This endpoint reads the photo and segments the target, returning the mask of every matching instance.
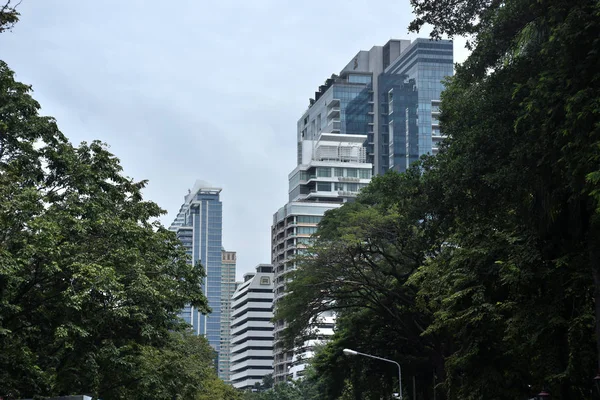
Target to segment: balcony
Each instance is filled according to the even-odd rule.
[[[338,119],[334,119],[330,121],[329,120],[326,129],[332,133],[340,133],[341,129],[341,121]]]
[[[360,182],[360,178],[356,177],[338,177],[338,181],[343,182]]]
[[[340,114],[340,110],[338,107],[334,107],[334,108],[329,109],[327,115],[328,120],[336,118],[335,119],[339,118]]]
[[[339,107],[340,103],[340,99],[333,99],[328,103],[327,107],[330,108],[335,107]]]

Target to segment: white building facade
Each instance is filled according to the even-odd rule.
[[[289,202],[274,214],[272,229],[272,262],[274,269],[274,306],[287,293],[288,273],[296,268],[294,257],[308,247],[325,212],[339,207],[344,203],[353,200],[361,189],[370,183],[373,165],[366,162],[367,157],[364,145],[367,135],[352,135],[336,133],[319,133],[315,140],[303,138],[300,144],[299,159],[300,163],[289,175]],[[278,382],[301,378],[308,361],[313,355],[316,344],[326,342],[333,334],[335,315],[329,312],[320,315],[311,328],[315,336],[293,351],[286,351],[279,339],[287,325],[283,320],[275,321],[274,343],[274,380]]]
[[[256,273],[248,273],[244,275],[244,282],[239,284],[233,295],[231,305],[232,320],[231,329],[230,368],[231,372],[230,379],[232,385],[239,389],[251,389],[256,383],[260,383],[265,375],[273,374],[273,331],[274,327],[272,322],[273,314],[273,266],[265,264],[261,264],[256,267]]]

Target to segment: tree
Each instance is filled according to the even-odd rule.
[[[365,362],[353,363],[357,368],[337,371],[339,362],[348,363],[340,355],[344,346],[357,348],[362,351],[393,358],[405,365],[408,373],[426,383],[418,386],[426,397],[431,387],[432,372],[436,367],[443,375],[443,347],[437,335],[422,336],[429,324],[430,314],[425,310],[418,308],[416,302],[417,288],[407,281],[436,249],[435,222],[427,215],[425,190],[420,167],[415,167],[405,174],[391,172],[373,179],[369,187],[365,188],[355,201],[327,213],[320,224],[313,246],[298,260],[298,269],[292,274],[293,280],[288,285],[290,293],[277,304],[276,317],[289,321],[284,336],[288,348],[312,335],[312,328],[322,311],[333,310],[337,312],[337,330],[334,341],[337,352],[315,366],[319,376],[326,377],[321,394],[333,399],[341,395],[343,381],[350,379],[354,395],[388,396],[397,382],[397,370],[378,363]],[[366,365],[376,373],[366,375],[374,379],[362,377],[358,366]],[[334,363],[333,370],[327,368],[327,363]]]
[[[451,335],[455,348],[447,360],[447,388],[451,398],[480,398],[496,392],[497,399],[525,395],[528,384],[549,386],[555,398],[588,397],[594,372],[593,359],[600,357],[600,350],[593,351],[591,328],[595,322],[597,343],[600,349],[600,311],[598,209],[598,170],[600,125],[598,57],[600,9],[597,1],[465,1],[413,0],[417,18],[410,27],[417,29],[424,23],[434,23],[434,36],[471,34],[473,53],[450,81],[442,99],[442,128],[449,137],[447,148],[438,156],[436,171],[428,176],[444,189],[437,207],[432,203],[432,215],[440,221],[447,246],[423,266],[414,282],[421,286],[420,296],[436,316],[430,332],[442,329]],[[589,307],[595,297],[596,308]]]
[[[600,64],[600,3],[589,0],[503,0],[412,0],[417,18],[410,27],[417,29],[425,23],[434,24],[433,36],[470,34],[471,56],[455,73],[442,96],[440,125],[449,138],[437,158],[424,158],[416,168],[394,179],[376,179],[355,204],[345,205],[323,219],[313,250],[301,262],[282,312],[299,317],[290,327],[288,339],[295,338],[321,309],[334,307],[340,311],[339,327],[329,353],[315,365],[333,395],[359,395],[365,384],[348,373],[335,372],[340,347],[363,337],[372,337],[373,353],[393,342],[396,349],[404,343],[422,344],[417,353],[441,356],[435,372],[441,382],[437,391],[451,399],[509,399],[526,397],[546,386],[556,399],[588,398],[600,355],[600,187],[600,74],[596,66]],[[386,317],[396,323],[395,337],[376,336],[385,329],[382,323]],[[366,335],[367,330],[360,314],[368,315],[377,328]],[[341,388],[331,382],[347,381]]]
[[[0,6],[0,33],[11,29],[18,21],[19,14],[16,10],[17,6],[21,3],[14,4],[12,0],[8,0],[4,5]]]
[[[10,397],[24,397],[87,393],[107,399],[136,398],[134,394],[122,395],[124,389],[142,393],[145,379],[136,372],[146,357],[165,356],[186,348],[173,341],[173,335],[187,328],[177,317],[178,312],[187,302],[208,313],[207,301],[200,289],[202,267],[189,265],[184,252],[174,235],[154,220],[164,212],[155,204],[142,199],[141,191],[147,182],[136,182],[124,176],[118,160],[102,143],[94,142],[74,147],[58,129],[53,118],[38,116],[39,105],[29,94],[31,88],[14,80],[13,74],[4,62],[0,62],[0,346],[0,394]]]

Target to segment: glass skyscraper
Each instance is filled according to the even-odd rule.
[[[381,154],[379,158],[379,174],[388,169],[403,171],[423,154],[435,154],[436,139],[432,135],[432,126],[435,130],[437,111],[436,106],[444,89],[442,80],[453,74],[453,45],[451,41],[441,40],[416,39],[379,75],[378,98],[380,109],[379,141],[385,148],[387,143],[388,154]]]
[[[412,42],[408,40],[390,40],[383,46],[374,46],[368,51],[359,51],[338,74],[330,75],[309,100],[309,105],[297,122],[297,168],[289,174],[289,202],[274,214],[272,229],[272,263],[274,267],[274,306],[287,292],[288,273],[296,268],[295,257],[310,244],[318,223],[325,212],[353,199],[361,188],[367,185],[373,174],[382,174],[391,169],[402,172],[423,154],[435,154],[443,137],[438,125],[439,101],[444,79],[453,74],[453,43],[447,40],[433,41],[426,39],[417,39]],[[286,326],[286,321],[275,321],[274,341],[274,377],[276,382],[301,377],[312,347],[309,342],[301,349],[286,351],[282,346],[280,338]],[[318,326],[322,338],[332,333],[334,316],[323,316],[326,323]],[[352,153],[356,158],[347,158]]]
[[[298,164],[302,156],[302,140],[313,140],[322,132],[361,135],[366,135],[367,162],[374,164],[374,174],[382,174],[389,169],[402,172],[423,154],[435,154],[441,137],[437,123],[437,107],[443,87],[442,81],[453,74],[453,43],[447,40],[416,39],[412,42],[408,40],[390,40],[383,46],[375,46],[368,51],[359,51],[339,74],[334,74],[321,85],[309,101],[309,106],[297,123]]]
[[[194,264],[201,263],[207,273],[203,283],[203,290],[208,300],[208,304],[213,311],[208,315],[202,315],[198,310],[191,306],[186,306],[180,315],[186,322],[190,324],[194,333],[198,335],[204,335],[218,355],[220,351],[221,330],[222,252],[222,204],[219,196],[222,189],[212,187],[205,182],[197,181],[193,189],[188,192],[177,216],[169,229],[175,232],[181,241]]]

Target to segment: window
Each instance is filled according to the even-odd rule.
[[[349,74],[348,77],[348,82],[353,83],[362,83],[367,84],[371,83],[371,76],[367,75]]]
[[[346,171],[347,177],[358,177],[358,170],[356,169],[347,168]]]
[[[321,216],[298,216],[297,218],[297,222],[300,223],[312,223],[316,224],[320,222],[322,218]]]
[[[316,232],[317,228],[315,227],[298,227],[297,229],[297,233],[300,234],[307,234],[311,235]]]
[[[261,277],[260,280],[260,285],[269,285],[270,283],[270,278],[268,277]]]
[[[317,191],[331,191],[331,183],[329,182],[318,182],[317,185]]]
[[[331,177],[331,168],[325,167],[318,167],[317,170],[317,177]]]
[[[371,177],[371,170],[365,169],[360,169],[359,172],[359,177],[362,179],[370,179]]]
[[[347,186],[347,190],[350,192],[357,192],[358,190],[358,184],[354,183],[348,183]]]
[[[343,172],[343,168],[335,168],[335,177],[342,177],[344,176]]]

